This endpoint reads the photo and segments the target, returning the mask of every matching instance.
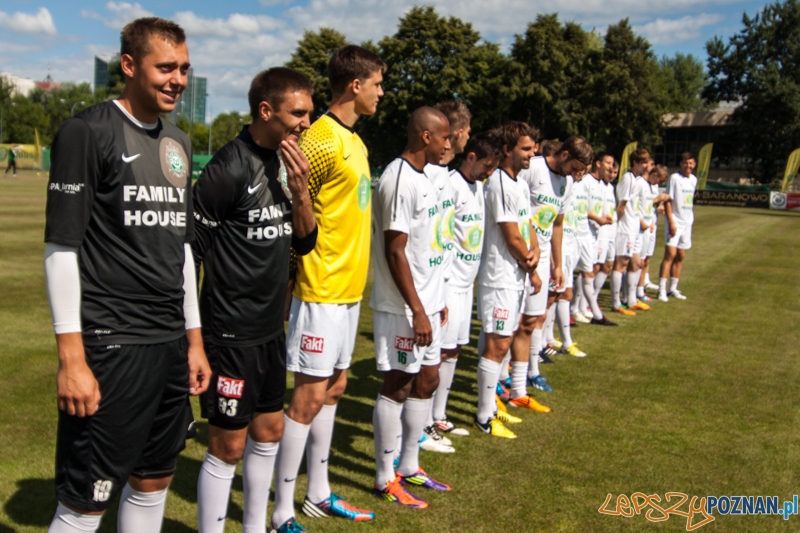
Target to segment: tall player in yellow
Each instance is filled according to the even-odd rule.
[[[360,115],[374,115],[381,95],[385,63],[375,54],[361,47],[349,45],[337,50],[328,64],[328,75],[333,94],[329,110],[306,131],[299,143],[310,164],[309,187],[319,238],[312,252],[297,259],[297,272],[289,316],[287,344],[287,370],[294,372],[295,389],[290,405],[284,416],[285,428],[277,459],[275,482],[275,506],[271,524],[280,533],[307,531],[295,521],[294,502],[295,482],[303,456],[307,452],[308,487],[302,511],[312,517],[337,516],[357,521],[374,520],[373,512],[356,508],[331,492],[328,480],[328,460],[337,404],[346,387],[347,376],[356,336],[362,295],[366,282],[370,253],[371,217],[371,180],[366,148],[353,128]]]

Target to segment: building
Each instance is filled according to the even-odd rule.
[[[205,124],[207,91],[207,78],[194,76],[193,69],[189,68],[189,79],[187,88],[185,89],[173,111],[168,116],[171,122],[175,123],[179,117],[184,117],[191,123],[200,123]]]
[[[6,73],[0,73],[0,77],[4,79],[5,82],[13,86],[12,94],[19,94],[26,97],[38,86],[34,80],[26,78],[22,78]]]
[[[95,93],[99,87],[108,87],[109,83],[111,80],[111,76],[109,68],[112,63],[119,61],[120,57],[119,52],[108,56],[95,56],[93,86]]]

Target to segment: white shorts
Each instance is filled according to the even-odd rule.
[[[615,243],[614,239],[607,238],[599,239],[596,245],[596,249],[595,264],[604,264],[605,262],[614,261],[616,256]]]
[[[503,336],[511,336],[518,327],[521,314],[524,290],[495,288],[478,285],[478,312],[482,325],[482,331],[486,333],[493,333]]]
[[[440,364],[441,330],[439,312],[428,316],[432,330],[433,342],[428,346],[419,346],[414,341],[415,336],[411,316],[396,314],[373,310],[373,324],[377,369],[383,372],[394,370],[398,370],[411,374],[418,374],[422,365],[429,366]]]
[[[563,254],[562,263],[562,271],[564,278],[564,283],[561,289],[557,291],[560,294],[573,287],[574,283],[573,273],[579,260],[577,256],[581,253],[579,251],[575,246],[571,250]],[[548,290],[552,291],[555,288],[551,286],[552,280],[548,281]]]
[[[634,255],[641,253],[642,242],[641,233],[640,231],[635,234],[629,235],[618,233],[616,237],[615,250],[616,256],[631,257]]]
[[[665,224],[665,246],[677,247],[678,249],[687,250],[691,248],[692,243],[691,239],[692,227],[691,225],[687,227],[676,225],[676,235],[671,237],[668,235],[669,229],[669,224]]]
[[[287,370],[317,377],[330,377],[335,369],[342,370],[349,368],[355,343],[359,320],[360,302],[348,304],[332,304],[305,302],[293,297],[290,310],[287,343]]]
[[[579,272],[592,272],[594,264],[594,256],[596,245],[596,240],[590,236],[580,237],[577,240],[579,255],[576,262],[575,267]],[[565,270],[564,275],[567,275]]]
[[[448,310],[448,321],[443,328],[441,349],[454,349],[460,345],[468,345],[472,317],[473,299],[473,288],[472,286],[467,289],[462,289],[450,288],[448,285],[446,293],[446,303]]]
[[[653,232],[648,231],[645,233],[646,237],[645,242],[643,246],[642,256],[648,258],[653,256],[655,251],[656,244],[657,238],[657,228],[654,228]]]
[[[547,303],[550,286],[550,254],[543,254],[538,264],[537,271],[542,282],[542,287],[538,294],[530,294],[533,290],[529,280],[526,285],[523,314],[529,316],[540,316],[546,313],[547,309]],[[562,264],[562,272],[566,278],[567,274]]]

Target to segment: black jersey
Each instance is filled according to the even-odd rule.
[[[258,147],[246,127],[239,136],[221,149],[207,165],[193,189],[193,205],[197,236],[193,248],[196,265],[203,264],[203,279],[200,297],[200,310],[205,341],[221,346],[252,346],[269,341],[284,332],[283,319],[289,272],[289,257],[293,234],[290,194],[286,185],[278,152]]]
[[[84,110],[61,125],[52,145],[52,164],[47,195],[45,241],[78,248],[82,298],[81,313],[84,343],[88,345],[151,344],[171,341],[185,334],[183,275],[185,256],[184,244],[194,239],[190,183],[190,141],[184,132],[161,119],[154,130],[147,130],[134,123],[111,100]]]

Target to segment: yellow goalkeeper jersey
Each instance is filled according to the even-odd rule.
[[[365,287],[370,257],[371,213],[371,180],[366,148],[358,134],[330,113],[321,117],[302,135],[299,145],[310,162],[309,189],[318,231],[316,246],[311,253],[297,258],[297,272],[293,295],[304,302],[345,304],[360,301]]]

